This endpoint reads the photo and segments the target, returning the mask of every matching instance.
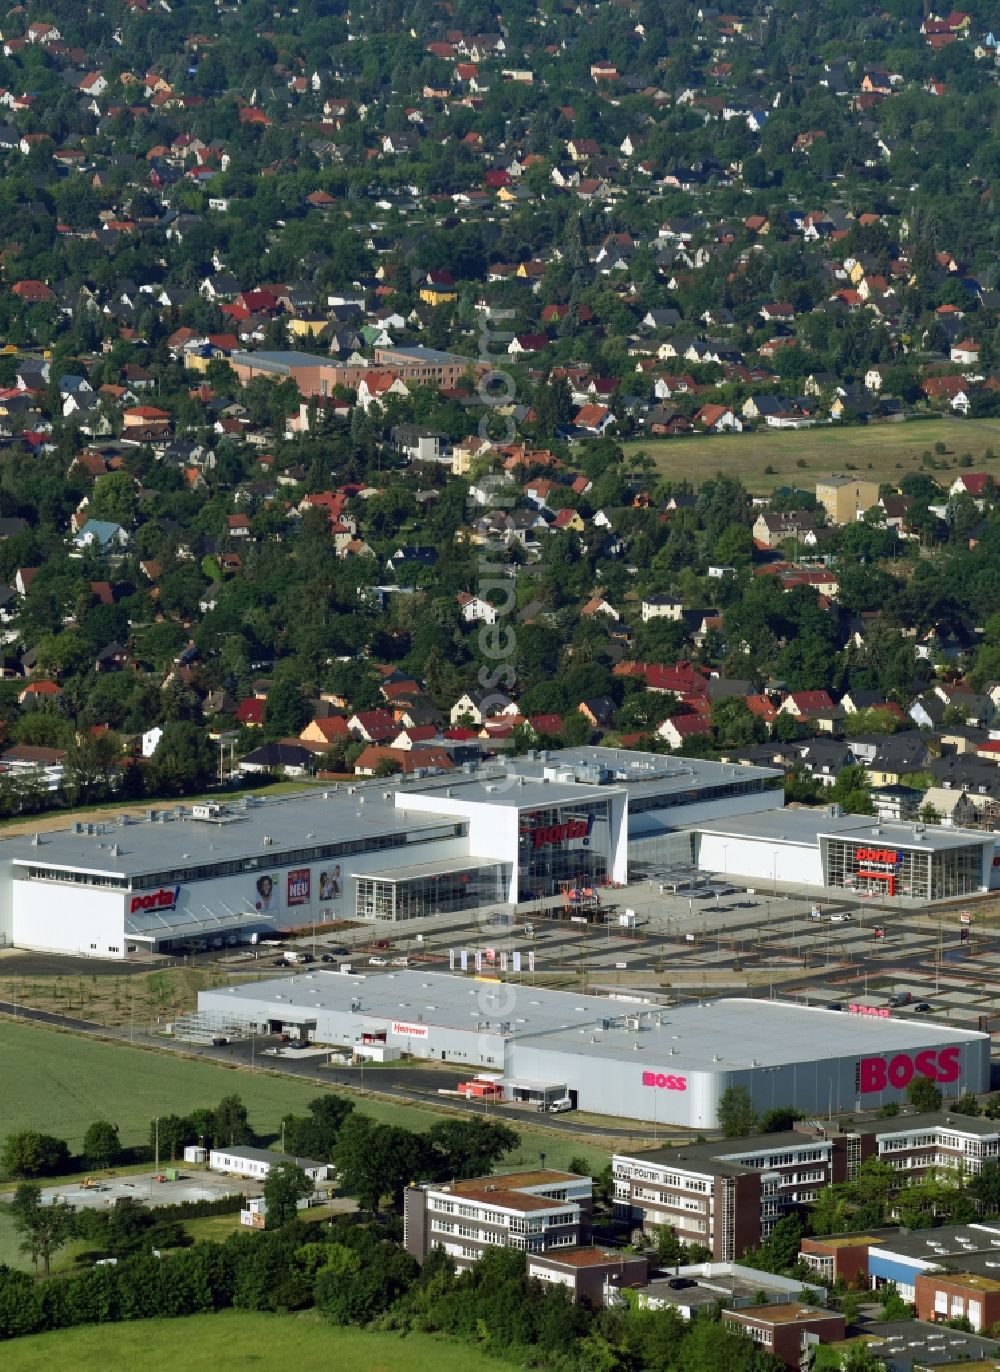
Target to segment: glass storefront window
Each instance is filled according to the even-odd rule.
[[[400,921],[476,908],[505,899],[509,870],[501,864],[443,873],[397,879],[388,874],[384,876],[360,876],[356,878],[356,917],[367,920]]]
[[[982,847],[974,844],[937,851],[899,847],[887,842],[879,847],[831,838],[827,842],[827,884],[860,893],[928,900],[938,900],[970,894],[983,889]]]
[[[567,887],[590,888],[605,884],[610,866],[610,801],[571,804],[524,812],[520,815],[518,849],[518,898],[522,901],[558,895]]]

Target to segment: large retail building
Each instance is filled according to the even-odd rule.
[[[444,776],[414,775],[280,797],[149,810],[144,817],[83,824],[0,842],[0,944],[116,959],[137,951],[172,951],[197,939],[306,928],[342,919],[395,923],[429,916],[551,899],[627,882],[631,876],[695,868],[758,883],[782,881],[801,889],[825,887],[924,901],[974,895],[1000,880],[991,835],[915,825],[878,825],[865,817],[784,808],[779,770],[603,748],[581,748],[507,759]]]
[[[218,1023],[261,1033],[289,1032],[325,1045],[348,1047],[380,1041],[420,1058],[488,1071],[502,1084],[504,1099],[537,1102],[566,1098],[587,1112],[700,1129],[716,1127],[720,1097],[729,1086],[746,1086],[759,1113],[786,1105],[817,1116],[902,1101],[915,1073],[932,1077],[949,1097],[989,1087],[989,1036],[903,1017],[875,1018],[775,1001],[736,998],[664,1008],[538,988],[519,981],[502,982],[410,969],[365,977],[324,970],[200,992],[198,1010]]]
[[[298,928],[345,918],[389,922],[558,896],[568,887],[583,890],[627,882],[630,858],[691,861],[692,836],[684,826],[781,805],[780,774],[775,770],[588,748],[526,757],[453,775],[373,781],[281,797],[149,810],[144,817],[83,824],[0,843],[0,941],[28,948],[119,958],[141,949],[170,950],[194,938]]]

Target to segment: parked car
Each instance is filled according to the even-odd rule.
[[[376,966],[387,966],[389,961],[385,956],[374,955],[368,958],[369,965]]]
[[[931,1013],[931,1004],[925,1001],[916,1002],[912,1007],[912,1011],[915,1013]]]
[[[889,1006],[895,1008],[905,1006],[910,1004],[912,1000],[912,994],[908,991],[894,993],[889,996],[888,1001]]]
[[[229,1040],[227,1036],[217,1035],[212,1038],[212,1046],[225,1046],[229,1044]]]
[[[328,952],[321,954],[320,961],[324,963],[331,963],[337,961],[334,955]]]
[[[843,912],[834,912],[829,917],[831,923],[853,922],[853,915],[849,912],[845,911]]]

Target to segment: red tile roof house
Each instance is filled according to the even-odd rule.
[[[252,728],[262,727],[264,720],[264,715],[266,700],[254,697],[250,697],[240,702],[237,708],[235,716],[237,722],[245,727]]]
[[[757,718],[761,719],[766,723],[771,723],[777,718],[778,710],[771,700],[765,695],[754,694],[746,697],[745,701],[748,711]]]
[[[836,708],[827,691],[801,691],[789,694],[782,703],[779,713],[790,714],[800,722],[833,712]]]
[[[644,670],[647,688],[651,691],[676,693],[681,696],[690,695],[707,695],[709,688],[707,677],[687,663],[679,663],[669,667],[652,664],[645,665]]]
[[[348,720],[348,727],[354,736],[370,743],[386,743],[398,734],[398,727],[390,712],[382,708],[353,714]]]
[[[28,684],[18,695],[18,703],[23,705],[27,701],[43,701],[54,700],[62,694],[62,689],[57,683],[47,680],[42,680]]]
[[[709,718],[696,714],[675,716],[664,721],[657,731],[658,735],[666,741],[672,749],[679,749],[687,742],[694,738],[710,736],[712,726]]]
[[[410,750],[372,744],[365,748],[355,761],[354,768],[356,775],[374,775],[381,763],[387,761],[394,763],[399,773],[408,774],[420,769],[448,771],[453,769],[454,764],[448,752],[443,748],[427,747]]]

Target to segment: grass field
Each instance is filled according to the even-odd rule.
[[[949,452],[934,459],[954,475],[958,457],[968,452],[977,468],[983,464],[1000,477],[1000,459],[986,459],[987,448],[1000,454],[1000,421],[941,418],[861,427],[828,427],[788,432],[765,430],[750,434],[713,435],[630,442],[624,445],[627,456],[643,451],[655,460],[660,475],[674,480],[687,479],[697,484],[718,472],[740,477],[749,490],[764,494],[781,485],[794,484],[808,489],[818,478],[853,467],[862,475],[876,480],[897,482],[906,472],[920,468],[922,454],[941,441]]]
[[[80,1148],[87,1125],[102,1117],[118,1125],[123,1144],[130,1146],[148,1142],[150,1121],[158,1114],[184,1114],[199,1106],[214,1106],[225,1094],[239,1094],[248,1108],[251,1123],[258,1135],[276,1135],[284,1113],[304,1113],[306,1103],[323,1089],[320,1083],[229,1068],[220,1064],[86,1038],[0,1018],[0,1060],[4,1061],[0,1135],[31,1127],[64,1138],[73,1150]],[[538,1151],[544,1150],[550,1166],[564,1167],[576,1152],[588,1157],[598,1169],[608,1162],[608,1151],[576,1140],[570,1131],[550,1132],[521,1127],[522,1147],[507,1161],[514,1166],[521,1160],[536,1164]],[[423,1131],[438,1117],[432,1109],[364,1097],[357,1106],[378,1121]]]
[[[146,1372],[216,1372],[231,1369],[255,1368],[265,1372],[293,1367],[299,1372],[328,1372],[332,1369],[349,1368],[364,1372],[497,1372],[515,1365],[488,1357],[469,1347],[423,1335],[401,1336],[337,1328],[324,1324],[317,1315],[287,1316],[228,1311],[219,1314],[80,1328],[32,1336],[3,1344],[3,1372],[48,1372],[52,1366],[66,1366],[76,1372],[125,1372],[139,1366]]]

